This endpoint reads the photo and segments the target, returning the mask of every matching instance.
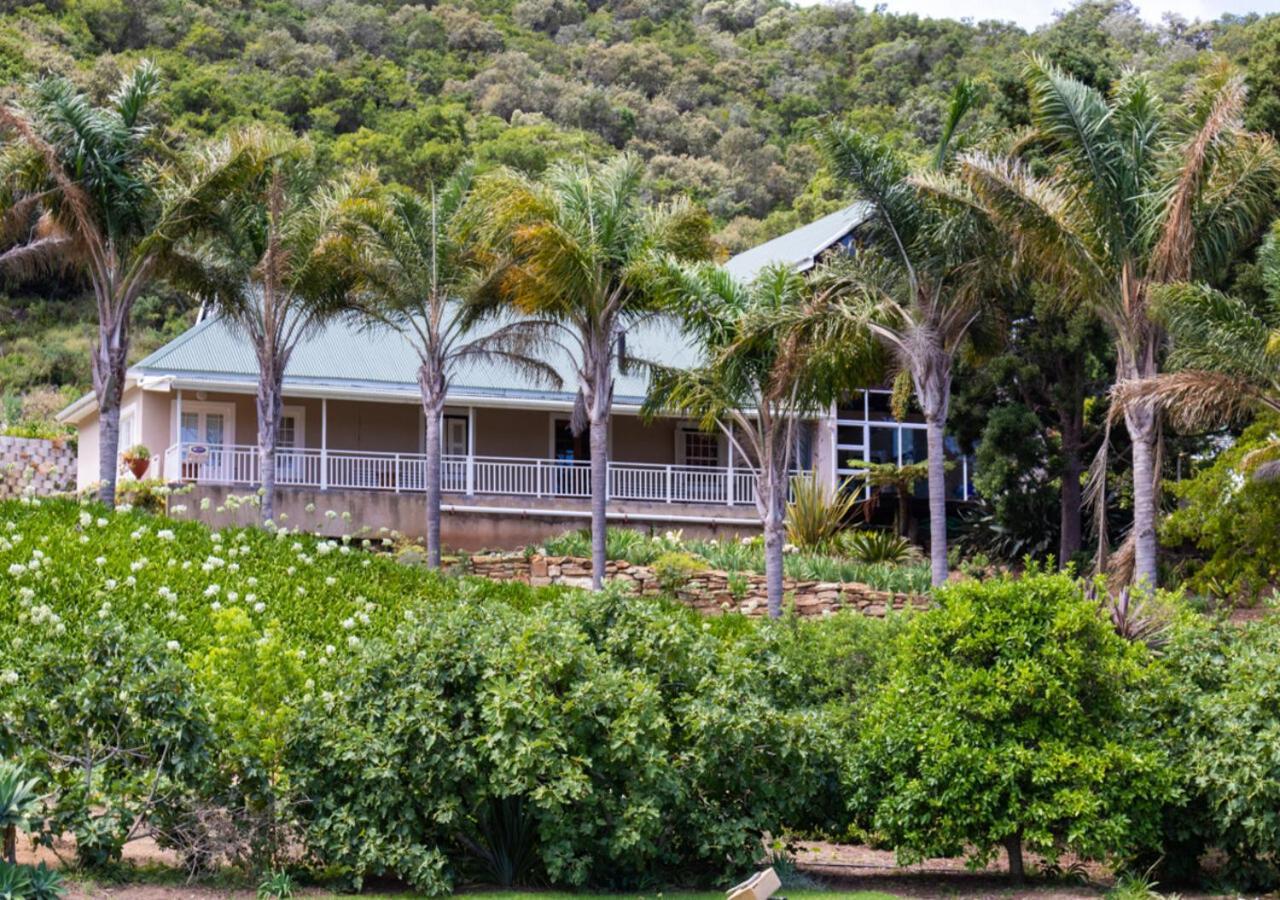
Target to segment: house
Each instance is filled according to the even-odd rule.
[[[425,524],[425,430],[416,377],[417,358],[413,347],[397,332],[339,320],[306,339],[297,347],[286,372],[277,464],[278,510],[291,525],[392,529],[415,537]],[[575,437],[569,426],[576,384],[570,359],[551,357],[565,384],[557,390],[526,382],[514,371],[495,364],[468,364],[457,371],[448,396],[443,432],[443,542],[461,548],[516,546],[586,522],[589,517],[589,450],[585,435]],[[146,476],[193,486],[183,503],[217,522],[248,515],[227,507],[227,497],[249,495],[257,485],[255,387],[258,368],[251,347],[226,321],[212,316],[129,368],[122,404],[120,448],[144,443],[154,455]],[[609,515],[611,522],[724,534],[750,533],[757,529],[753,474],[722,436],[701,432],[693,423],[675,418],[644,419],[639,415],[647,384],[645,374],[625,366],[617,372],[609,445]],[[833,485],[860,460],[911,461],[924,452],[923,423],[891,421],[887,391],[873,389],[801,428],[796,464]],[[849,237],[866,213],[856,205],[729,260],[729,270],[749,279],[763,265],[782,261],[802,269]],[[697,354],[669,322],[651,320],[626,333],[626,356],[676,366],[694,365]],[[98,480],[97,411],[91,394],[66,408],[60,416],[80,429],[77,485],[85,489]],[[957,497],[967,496],[967,477],[957,478]],[[343,516],[341,524],[323,517],[328,510]]]

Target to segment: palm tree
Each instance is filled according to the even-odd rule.
[[[945,440],[954,364],[963,346],[984,326],[1002,269],[993,259],[998,244],[986,218],[974,209],[969,199],[935,176],[946,163],[954,129],[974,100],[972,90],[965,84],[956,89],[943,139],[934,157],[934,176],[926,171],[913,176],[907,164],[886,142],[842,124],[831,125],[819,136],[835,176],[873,206],[873,216],[858,234],[862,246],[818,276],[843,281],[843,290],[828,289],[833,302],[818,310],[812,326],[825,342],[843,343],[862,330],[870,333],[892,353],[900,376],[908,377],[926,422],[932,584],[943,584],[948,575],[945,492]]]
[[[97,318],[97,337],[91,353],[93,384],[99,411],[100,500],[113,505],[119,458],[119,415],[130,345],[130,317],[137,299],[156,281],[186,264],[173,253],[179,239],[208,225],[210,212],[229,192],[234,192],[258,164],[251,147],[224,140],[201,152],[168,158],[148,127],[147,112],[159,89],[160,75],[154,66],[144,61],[124,77],[105,105],[97,105],[63,77],[36,81],[21,104],[0,108],[0,131],[7,140],[0,158],[0,229],[14,244],[0,255],[0,268],[19,278],[67,270],[85,275],[93,289]]]
[[[204,240],[185,244],[185,258],[201,263],[174,273],[173,280],[209,302],[252,343],[258,366],[256,399],[261,518],[265,524],[274,520],[278,431],[283,409],[283,379],[292,354],[300,342],[325,321],[349,308],[349,293],[357,278],[340,251],[339,209],[353,197],[375,193],[378,183],[366,173],[357,173],[336,184],[325,183],[319,176],[308,144],[295,139],[254,131],[241,133],[239,140],[257,147],[258,168],[255,177],[236,192],[225,197],[217,212],[221,226]]]
[[[960,175],[999,224],[1016,240],[1019,256],[1039,278],[1057,285],[1068,302],[1089,305],[1109,328],[1115,342],[1118,384],[1156,376],[1164,333],[1151,311],[1155,285],[1219,277],[1240,247],[1253,239],[1272,207],[1280,178],[1280,159],[1270,138],[1243,129],[1244,82],[1226,71],[1212,73],[1195,86],[1181,109],[1166,111],[1143,76],[1130,75],[1119,81],[1111,100],[1036,57],[1027,70],[1036,140],[1023,143],[1048,149],[1052,173],[1038,177],[1022,159],[970,154],[960,160]],[[1157,582],[1157,547],[1159,415],[1151,404],[1129,404],[1123,414],[1133,449],[1134,523],[1132,532],[1135,580],[1154,588]]]
[[[1267,293],[1256,305],[1205,286],[1185,283],[1162,286],[1153,293],[1155,318],[1167,329],[1171,343],[1166,372],[1138,381],[1121,382],[1112,393],[1120,409],[1143,405],[1167,416],[1173,427],[1188,430],[1235,425],[1260,412],[1280,413],[1280,226],[1274,226],[1258,257]],[[1256,478],[1280,478],[1280,464],[1273,461],[1257,466],[1253,473]],[[1260,449],[1254,458],[1265,455]]]
[[[694,338],[704,355],[704,362],[696,368],[681,370],[651,366],[651,383],[645,406],[647,414],[676,412],[694,417],[705,431],[719,430],[733,446],[736,455],[755,476],[755,504],[763,527],[768,610],[771,617],[781,616],[786,505],[798,433],[806,417],[818,413],[833,400],[843,379],[856,381],[866,374],[874,354],[841,354],[838,372],[829,365],[829,357],[804,343],[792,323],[813,301],[810,282],[786,266],[765,268],[751,284],[740,282],[718,267],[705,265],[694,267],[667,266],[660,281],[670,306],[678,311],[687,334]]]
[[[424,196],[405,188],[388,189],[379,196],[352,196],[339,210],[356,280],[354,301],[372,321],[393,327],[412,340],[419,358],[418,380],[426,425],[427,556],[429,566],[440,567],[442,417],[448,389],[458,367],[467,363],[492,362],[508,365],[536,380],[558,387],[561,379],[554,369],[534,355],[545,345],[550,323],[523,319],[504,322],[477,334],[470,300],[483,285],[484,273],[476,254],[460,235],[461,215],[473,181],[469,166]]]
[[[476,208],[470,231],[487,249],[493,272],[485,297],[512,305],[518,312],[556,322],[577,373],[578,391],[571,425],[576,433],[589,429],[593,588],[602,588],[605,556],[608,429],[619,343],[628,328],[654,313],[658,305],[652,273],[657,261],[667,255],[688,261],[709,256],[709,219],[683,199],[659,206],[646,204],[642,187],[643,162],[625,154],[601,166],[568,163],[553,168],[541,183],[509,170],[498,171],[478,183]]]

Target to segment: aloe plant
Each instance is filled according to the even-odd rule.
[[[16,836],[19,828],[26,829],[36,814],[38,799],[35,789],[37,783],[35,779],[24,779],[24,772],[21,766],[13,763],[0,763],[0,830],[3,834],[3,858],[11,865],[16,864]]]

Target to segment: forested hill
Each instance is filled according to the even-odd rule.
[[[390,178],[417,185],[447,173],[465,158],[537,172],[564,154],[600,157],[626,148],[646,158],[655,194],[690,193],[715,216],[724,253],[736,251],[830,210],[839,203],[807,137],[813,122],[842,115],[921,147],[937,135],[947,92],[960,76],[977,80],[985,98],[968,136],[1026,121],[1019,71],[1029,52],[1040,52],[1093,84],[1105,87],[1130,65],[1149,71],[1170,96],[1217,53],[1248,68],[1254,125],[1274,129],[1280,124],[1280,18],[1228,18],[1212,23],[1144,25],[1124,2],[1087,3],[1031,35],[1005,23],[939,21],[866,10],[850,3],[797,7],[775,0],[466,0],[438,3],[344,0],[54,0],[32,5],[7,0],[0,24],[0,65],[10,93],[36,74],[58,71],[103,94],[136,59],[151,58],[164,72],[163,124],[177,139],[214,135],[233,125],[267,121],[311,136],[322,159],[336,167],[374,163]],[[43,384],[82,387],[87,381],[87,314],[72,285],[26,285],[0,308],[0,392],[13,398]],[[172,301],[154,297],[142,305],[135,355],[185,324]]]

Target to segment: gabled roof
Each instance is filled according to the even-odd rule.
[[[285,390],[309,389],[320,394],[327,389],[359,393],[398,394],[416,397],[419,360],[412,343],[401,333],[386,327],[370,327],[348,319],[334,321],[303,339],[295,349],[285,373]],[[130,367],[130,375],[142,379],[171,377],[182,380],[254,384],[259,370],[251,344],[235,326],[222,318],[212,316]],[[539,384],[500,362],[468,362],[458,367],[450,392],[450,398],[497,398],[558,401],[573,401],[578,382],[572,361],[562,348],[550,346],[542,358],[557,371],[564,385],[559,389]],[[628,330],[626,342],[627,357],[678,367],[695,365],[698,355],[672,322],[650,319]],[[615,403],[638,406],[647,391],[647,372],[632,366],[627,372],[616,373]]]
[[[808,224],[734,256],[724,265],[727,271],[740,280],[751,281],[766,266],[776,264],[790,265],[797,271],[805,271],[814,266],[819,255],[841,240],[871,216],[872,204],[860,201]]]

